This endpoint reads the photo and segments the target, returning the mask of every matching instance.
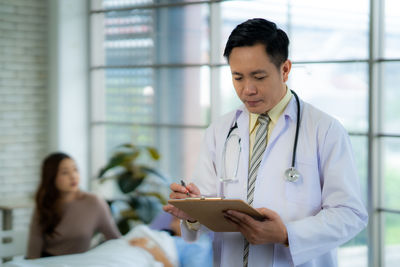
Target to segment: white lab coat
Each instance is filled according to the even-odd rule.
[[[284,178],[284,172],[291,164],[292,153],[296,126],[297,106],[293,96],[287,107],[278,120],[269,138],[258,173],[255,188],[253,206],[257,208],[265,207],[273,210],[279,214],[287,227],[289,247],[280,244],[250,245],[249,260],[249,267],[268,266],[280,267],[287,266],[337,266],[336,248],[352,238],[367,225],[368,216],[361,199],[359,180],[349,137],[344,129],[338,121],[301,100],[301,120],[295,165],[302,177],[296,182],[287,182]],[[218,197],[221,185],[219,181],[223,148],[229,130],[237,120],[238,134],[241,138],[241,153],[238,174],[239,182],[226,184],[224,191],[225,197],[246,200],[249,157],[249,114],[246,108],[242,107],[222,117],[206,130],[204,141],[192,179],[187,179],[199,187],[202,195]],[[234,267],[243,265],[243,236],[239,233],[214,233],[214,266]],[[191,231],[182,223],[182,232],[185,240],[195,240],[204,229],[204,225],[199,232]]]

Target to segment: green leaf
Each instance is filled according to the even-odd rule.
[[[127,169],[129,170],[134,165],[133,163],[136,158],[140,155],[140,151],[136,150],[130,153],[126,153],[123,163],[120,165],[122,165]]]
[[[130,196],[128,200],[126,200],[126,203],[132,208],[130,209],[136,210],[140,205],[140,197],[136,196]]]
[[[136,209],[137,214],[140,220],[147,224],[151,222],[153,218],[157,215],[161,208],[160,202],[156,199],[153,197],[147,197],[143,195],[139,195],[141,196],[137,196],[131,197],[130,201],[130,205],[133,206],[137,206]]]
[[[125,143],[127,144],[123,144],[116,147],[118,148],[120,147],[129,148],[133,148],[136,146],[130,143]]]
[[[145,147],[149,153],[151,157],[155,160],[159,160],[160,156],[158,152],[155,148],[151,147]]]
[[[133,209],[126,209],[120,212],[120,213],[123,218],[129,219],[136,220],[140,219],[137,214],[135,210]]]
[[[125,153],[120,152],[115,154],[114,155],[110,160],[108,164],[103,168],[100,171],[98,176],[99,178],[103,176],[107,171],[117,166],[119,166],[125,161],[125,157],[126,157]]]
[[[130,230],[130,228],[129,219],[125,218],[121,219],[117,224],[117,226],[122,235],[123,235],[127,234]]]
[[[134,174],[132,172],[128,171],[123,173],[118,176],[118,184],[121,191],[126,194],[127,193],[129,193],[133,191],[142,183],[144,179],[143,180],[144,177],[135,178]]]

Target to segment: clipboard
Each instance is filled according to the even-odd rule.
[[[242,200],[240,199],[205,198],[200,198],[172,199],[168,200],[168,203],[173,205],[201,223],[214,232],[236,232],[238,231],[235,226],[226,219],[223,215],[223,211],[230,210],[234,210],[245,213],[258,220],[262,220],[266,218],[255,209]]]

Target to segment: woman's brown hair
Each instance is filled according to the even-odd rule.
[[[58,200],[60,196],[60,192],[57,188],[55,182],[57,175],[59,166],[62,160],[67,159],[67,158],[72,159],[69,155],[60,152],[56,152],[49,155],[45,158],[42,164],[41,175],[41,181],[35,197],[36,203],[36,207],[39,217],[39,223],[41,227],[43,234],[51,236],[55,233],[55,229],[61,219],[61,212],[59,209]]]

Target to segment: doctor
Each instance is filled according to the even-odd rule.
[[[360,187],[349,136],[337,120],[296,97],[286,86],[292,64],[288,57],[288,36],[272,22],[262,19],[251,19],[239,25],[232,31],[225,48],[224,54],[230,66],[234,88],[244,105],[217,120],[206,131],[204,141],[192,179],[186,179],[187,185],[172,184],[170,198],[185,198],[188,194],[193,197],[202,195],[244,199],[266,217],[264,221],[255,220],[245,214],[232,210],[226,212],[225,217],[238,228],[238,232],[214,233],[214,266],[325,266],[337,266],[336,248],[351,239],[367,225],[368,216],[361,200]],[[207,229],[183,212],[169,204],[163,209],[182,219],[182,234],[187,241],[194,240]],[[299,174],[289,177],[287,171],[292,165]]]

